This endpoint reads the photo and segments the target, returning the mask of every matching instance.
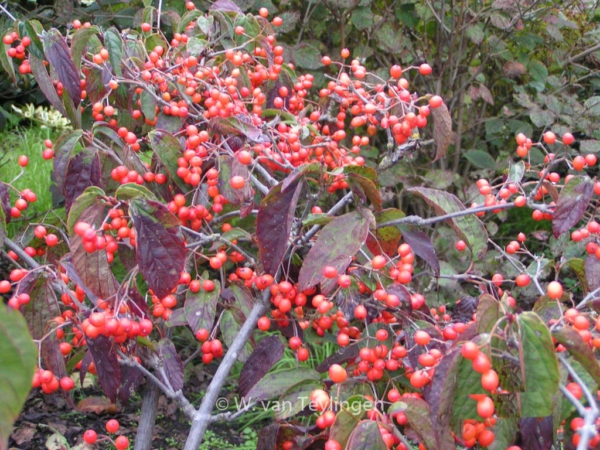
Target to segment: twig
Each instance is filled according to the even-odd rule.
[[[202,441],[204,433],[212,419],[211,413],[217,400],[223,385],[232,367],[250,336],[256,325],[258,318],[263,315],[267,308],[270,298],[270,290],[265,290],[262,299],[255,304],[248,316],[247,319],[232,343],[217,370],[207,390],[199,409],[195,412],[191,428],[185,445],[184,450],[197,450]]]
[[[563,66],[565,66],[571,64],[576,61],[583,58],[588,55],[598,50],[600,50],[600,43],[599,43],[576,55],[563,62]]]
[[[336,213],[344,207],[350,202],[351,202],[353,197],[353,193],[349,192],[332,207],[327,213],[328,215],[332,215]],[[305,243],[309,241],[318,231],[321,227],[321,225],[315,225],[302,237],[302,241]]]
[[[576,309],[580,309],[582,308],[588,303],[598,298],[600,298],[600,287],[590,292],[583,299],[576,307]]]
[[[1,3],[0,6],[0,10],[2,10],[12,21],[16,21],[16,19]]]

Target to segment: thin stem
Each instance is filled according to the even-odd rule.
[[[12,21],[16,21],[16,19],[1,3],[0,6],[0,10],[6,14]]]

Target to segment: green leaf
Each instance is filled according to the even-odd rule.
[[[127,184],[120,185],[115,192],[115,198],[120,201],[125,201],[140,197],[156,201],[158,201],[158,199],[150,190],[143,186],[139,185],[135,183],[125,183]]]
[[[459,237],[464,240],[472,251],[474,258],[482,258],[487,250],[487,244],[488,236],[484,224],[473,214],[467,215],[450,219],[452,227]],[[438,215],[443,215],[463,211],[465,208],[461,201],[455,196],[447,192],[426,188],[415,187],[407,190],[413,192],[421,196],[431,206],[432,206]]]
[[[7,225],[5,212],[0,199],[0,248],[3,248],[4,244],[4,241],[6,237],[6,223]]]
[[[225,344],[229,347],[232,345],[241,328],[241,324],[235,318],[231,311],[227,310],[223,312],[220,321],[220,328]],[[252,346],[247,342],[238,354],[237,360],[244,363],[249,357],[252,352]]]
[[[294,46],[292,55],[295,62],[298,67],[311,70],[316,70],[323,66],[323,63],[321,61],[321,52],[316,48],[312,45],[307,43],[301,43],[295,46]]]
[[[199,10],[192,10],[194,11],[189,11],[185,13],[176,27],[176,32],[183,33],[186,29],[189,24],[205,14]]]
[[[594,96],[587,98],[584,102],[584,106],[587,110],[583,114],[588,114],[596,117],[600,115],[600,96]]]
[[[495,436],[494,442],[487,447],[488,450],[506,450],[510,445],[514,443],[518,428],[518,424],[516,418],[506,418],[498,417],[495,424],[492,429]]]
[[[19,23],[19,27],[20,33],[21,38],[27,36],[31,39],[31,43],[29,47],[28,46],[28,51],[32,54],[37,58],[44,59],[44,49],[41,41],[38,36],[38,30],[43,30],[42,25],[37,21],[31,21],[27,20]]]
[[[308,406],[310,395],[313,390],[322,388],[321,382],[314,380],[306,380],[295,385],[290,388],[280,397],[279,402],[274,404],[273,406],[276,420],[282,420],[287,419],[299,413]],[[278,404],[282,407],[277,408]]]
[[[586,153],[599,153],[600,151],[600,141],[594,139],[591,139],[587,140],[582,140],[580,143],[580,152],[585,154]]]
[[[2,364],[0,364],[0,406],[0,448],[7,448],[8,439],[15,421],[19,415],[31,388],[31,382],[36,368],[38,352],[29,332],[27,324],[20,312],[9,308],[2,302],[0,302],[0,355],[2,355]]]
[[[523,161],[516,162],[516,164],[510,163],[509,169],[508,180],[515,183],[519,183],[522,179],[525,172],[525,165]]]
[[[546,67],[543,63],[538,60],[534,60],[529,61],[528,69],[529,73],[533,79],[533,80],[545,83],[548,77],[548,71]]]
[[[465,33],[466,35],[474,44],[479,45],[483,41],[484,37],[484,33],[480,24],[476,24],[474,25],[470,25],[466,28]]]
[[[155,120],[156,115],[156,110],[157,102],[154,95],[144,89],[140,96],[141,110],[147,120],[151,121]]]
[[[580,258],[573,258],[568,260],[566,264],[574,272],[578,279],[581,286],[584,297],[589,291],[588,280],[586,274],[585,265],[585,261]]]
[[[260,401],[280,396],[286,392],[292,387],[307,380],[319,380],[321,375],[312,369],[302,367],[298,368],[293,368],[266,374],[244,397],[245,400]],[[306,405],[308,407],[308,399]]]
[[[0,45],[1,46],[0,51],[0,62],[5,71],[7,72],[13,81],[13,83],[17,83],[15,68],[14,70],[13,58],[9,57],[7,51],[13,46],[2,43]]]
[[[327,214],[320,213],[322,214],[311,214],[307,215],[305,219],[302,221],[302,225],[304,226],[321,225],[325,225],[331,222],[335,218]]]
[[[436,431],[432,422],[429,411],[429,407],[426,401],[418,398],[406,398],[401,401],[406,404],[406,409],[404,412],[410,426],[418,436],[427,449],[436,449],[440,448],[436,439]]]
[[[373,26],[374,22],[374,17],[370,7],[360,7],[353,10],[351,15],[350,20],[354,27],[359,30],[363,30],[368,29]]]
[[[501,316],[500,309],[500,303],[492,296],[488,294],[484,294],[480,296],[477,308],[476,317],[476,326],[478,334],[491,332],[492,329]]]
[[[493,169],[497,168],[495,160],[488,154],[490,153],[480,150],[475,149],[467,151],[464,155],[466,159],[478,168],[483,169]]]
[[[179,188],[185,192],[189,191],[189,188],[177,174],[178,165],[177,162],[178,158],[182,155],[182,146],[178,139],[171,134],[161,130],[152,130],[148,135],[152,149],[164,167],[169,177]]]
[[[193,56],[199,56],[202,52],[208,45],[208,41],[197,37],[193,37],[188,40],[186,47],[189,54]]]
[[[109,53],[109,60],[116,75],[122,76],[121,66],[123,55],[123,42],[121,37],[119,31],[114,28],[109,28],[104,35],[105,46]]]
[[[360,421],[349,438],[347,443],[346,450],[387,450],[387,447],[384,442],[380,432],[378,422],[371,420]]]
[[[84,27],[80,28],[73,34],[71,44],[71,52],[73,56],[73,60],[78,70],[80,68],[83,55],[87,45],[92,36],[100,33],[99,27],[94,26],[88,27],[90,28]]]
[[[396,54],[401,52],[405,46],[402,32],[390,21],[386,21],[378,28],[377,28],[373,34],[378,48],[385,52],[388,52],[392,54]]]
[[[525,312],[516,317],[520,336],[519,351],[522,378],[526,392],[520,393],[521,407],[521,417],[544,417],[552,414],[552,396],[558,392],[559,378],[558,361],[554,350],[554,346],[550,332],[546,325],[535,312]]]

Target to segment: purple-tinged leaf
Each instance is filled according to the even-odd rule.
[[[10,193],[8,187],[6,183],[0,181],[0,207],[3,211],[5,216],[6,223],[8,224],[11,220],[11,216],[10,212],[11,210]]]
[[[235,314],[230,310],[224,310],[220,318],[219,326],[224,343],[227,347],[231,347],[240,331],[244,321],[240,314]],[[252,346],[248,341],[238,353],[237,360],[243,363],[247,360],[252,352]]]
[[[315,369],[317,372],[322,373],[328,371],[329,367],[334,364],[342,364],[355,359],[359,354],[360,349],[358,344],[353,344],[346,347],[342,347],[335,353],[331,355],[321,362]]]
[[[60,308],[56,296],[49,279],[45,278],[43,272],[30,272],[19,282],[15,291],[15,296],[26,292],[30,297],[30,301],[20,309],[27,322],[32,338],[36,340],[41,340],[48,332],[50,324],[53,319],[61,314]],[[44,365],[58,377],[66,376],[66,370],[63,356],[59,348],[59,343],[55,333],[51,333],[42,343],[41,354]]]
[[[85,387],[84,386],[85,379],[89,370],[89,368],[93,360],[90,350],[87,350],[81,361],[81,367],[79,372],[80,384],[81,388]]]
[[[222,156],[219,163],[220,169],[218,183],[219,191],[228,201],[234,205],[237,205],[247,203],[253,199],[253,188],[248,181],[245,186],[239,189],[234,189],[230,184],[231,177],[240,176],[246,180],[249,178],[249,171],[247,166],[240,163],[237,158],[231,158],[227,156]]]
[[[446,153],[452,141],[452,119],[448,109],[444,102],[442,105],[437,108],[431,108],[431,115],[434,122],[433,133],[433,137],[436,143],[436,154],[434,160],[435,161],[443,157]]]
[[[217,117],[210,120],[209,127],[211,129],[216,133],[225,136],[235,135],[242,136],[255,143],[265,143],[270,142],[269,137],[262,133],[261,129],[257,127],[246,118],[248,117],[241,115],[224,118]]]
[[[310,395],[315,389],[321,389],[323,386],[320,381],[312,380],[308,380],[293,386],[289,389],[280,397],[279,402],[287,407],[282,408],[277,408],[275,411],[275,420],[282,420],[289,419],[307,408]]]
[[[253,386],[247,391],[243,397],[246,400],[258,401],[267,400],[272,398],[279,397],[285,393],[288,389],[297,384],[309,380],[319,380],[320,376],[315,370],[308,368],[301,367],[299,368],[294,368],[267,374],[262,378]]]
[[[302,450],[311,448],[315,449],[320,447],[311,446],[313,439],[311,436],[304,438],[308,434],[306,428],[284,423],[273,423],[261,429],[258,433],[258,438],[256,450],[272,450],[277,448],[285,442],[297,442],[299,445],[293,448],[295,449]]]
[[[234,281],[228,289],[223,290],[221,295],[224,299],[226,296],[225,291],[229,291],[232,295],[234,300],[234,304],[232,306],[238,309],[243,313],[244,317],[248,317],[254,305],[254,298],[252,293],[249,288],[245,286],[243,282],[239,281]]]
[[[576,330],[568,326],[564,326],[559,329],[552,332],[552,337],[566,348],[576,361],[580,363],[585,370],[589,373],[596,383],[600,384],[600,366],[591,349]]]
[[[64,268],[66,273],[69,278],[83,290],[93,304],[96,305],[98,301],[98,297],[83,281],[77,272],[73,264],[71,254],[67,253],[60,261],[61,266]]]
[[[100,33],[99,27],[94,26],[89,27],[83,27],[79,29],[74,32],[71,38],[71,52],[73,60],[78,71],[81,65],[83,52],[84,52],[89,41],[93,36]]]
[[[168,339],[161,339],[158,343],[157,349],[160,358],[162,366],[165,370],[167,378],[166,382],[176,391],[183,389],[184,381],[184,368],[183,363],[173,343]]]
[[[474,258],[482,258],[487,250],[488,235],[484,225],[473,213],[468,215],[462,216],[449,219],[452,227],[459,237],[464,240],[471,249]],[[416,187],[407,189],[421,196],[435,211],[437,215],[445,215],[465,210],[465,206],[457,197],[450,193],[444,191],[427,188]]]
[[[476,315],[476,324],[478,333],[489,333],[494,327],[501,316],[503,316],[500,311],[500,302],[491,295],[487,294],[484,294],[479,297]]]
[[[215,280],[215,289],[209,293],[203,290],[195,293],[187,291],[184,307],[174,311],[169,321],[170,326],[183,325],[187,324],[195,334],[199,329],[204,328],[210,331],[212,329],[216,313],[216,308],[220,293],[220,283]]]
[[[81,103],[81,85],[78,71],[72,59],[68,45],[62,35],[56,30],[53,30],[43,35],[42,39],[46,58],[57,74],[59,80],[63,85],[64,88],[68,93],[76,108]]]
[[[83,134],[82,130],[77,130],[61,135],[57,140],[54,145],[55,154],[54,159],[54,172],[53,177],[56,184],[60,191],[64,193],[64,186],[67,170],[73,151],[81,138]]]
[[[309,173],[320,173],[322,169],[322,165],[319,163],[312,163],[308,164],[305,164],[295,168],[288,174],[281,184],[281,192],[285,193],[290,186],[296,186],[296,184],[301,177]]]
[[[403,398],[401,402],[405,404],[405,408],[404,412],[411,428],[418,436],[421,441],[427,449],[439,449],[446,447],[439,447],[436,437],[435,425],[432,423],[428,403],[424,400],[416,398]],[[447,448],[451,449],[456,448],[453,441],[451,446]]]
[[[63,116],[68,118],[69,116],[65,107],[54,86],[46,68],[41,60],[30,54],[29,60],[32,73],[37,83],[47,100],[51,103],[54,108],[60,112]]]
[[[124,296],[126,299],[129,306],[131,312],[137,316],[141,318],[148,317],[150,314],[150,310],[144,298],[139,292],[136,286],[132,286],[130,285],[127,290],[126,294]]]
[[[277,437],[279,430],[281,426],[279,423],[273,423],[261,429],[259,433],[258,432],[257,450],[271,450],[277,448]]]
[[[108,91],[108,84],[112,78],[111,74],[108,70],[106,66],[102,66],[102,70],[92,67],[86,79],[86,88],[87,98],[91,103],[95,103],[103,98]]]
[[[297,181],[294,189],[289,189],[283,193],[281,191],[281,184],[274,186],[263,200],[258,210],[256,222],[256,236],[258,243],[260,260],[266,273],[274,276],[279,268],[285,255],[294,218],[295,211],[300,194],[302,185]]]
[[[457,301],[451,315],[452,321],[457,322],[461,322],[466,323],[471,321],[474,313],[477,309],[478,305],[478,299],[474,297],[470,296],[465,296]]]
[[[412,310],[411,295],[407,288],[401,284],[397,283],[392,283],[386,287],[388,294],[392,294],[397,296],[399,298],[400,302],[399,308],[407,312],[413,311]]]
[[[121,382],[121,371],[116,351],[117,346],[110,341],[107,337],[101,335],[94,339],[87,339],[87,344],[94,361],[100,386],[109,399],[114,403],[116,401]]]
[[[316,241],[307,255],[301,268],[298,281],[298,290],[302,291],[322,283],[321,289],[324,294],[329,293],[335,285],[336,280],[324,279],[323,268],[329,265],[335,267],[339,273],[344,273],[354,256],[365,242],[368,234],[369,227],[372,221],[367,217],[362,216],[359,212],[355,211],[338,217],[323,227]]]
[[[141,272],[149,287],[158,298],[164,298],[177,286],[181,273],[184,269],[185,259],[185,245],[179,234],[180,221],[161,203],[137,197],[130,202],[130,212],[137,235],[136,258]]]
[[[259,341],[256,347],[245,363],[241,371],[238,383],[238,389],[239,395],[243,397],[247,395],[250,390],[266,375],[273,365],[281,359],[285,347],[278,336],[274,335],[265,337]]]
[[[105,252],[98,251],[89,253],[84,249],[83,239],[74,232],[74,227],[77,222],[85,222],[99,230],[105,217],[105,205],[101,198],[105,193],[97,187],[90,187],[74,202],[69,212],[67,225],[68,229],[71,258],[72,264],[81,281],[81,286],[94,293],[96,298],[100,298],[109,301],[113,301],[118,289],[118,284],[109,265]]]
[[[142,373],[137,367],[123,366],[121,368],[121,386],[119,389],[118,396],[122,402],[127,402],[133,392],[136,392],[144,378]]]
[[[594,291],[600,287],[600,260],[593,254],[586,256],[585,265],[585,275],[587,280],[589,284],[589,290]]]
[[[358,424],[350,436],[346,446],[346,450],[386,450],[387,446],[384,442],[380,431],[378,422],[373,420],[365,420],[358,423]]]
[[[440,272],[440,265],[433,245],[430,238],[424,231],[414,230],[408,227],[400,227],[405,242],[411,247],[415,254],[424,260],[431,268],[435,276],[439,278]]]
[[[586,210],[593,193],[594,185],[593,181],[587,176],[575,176],[566,183],[560,192],[552,220],[552,225],[553,233],[555,237],[567,232],[579,222]]]
[[[231,12],[244,13],[237,4],[230,0],[218,0],[214,3],[213,3],[209,9],[211,11],[218,11]]]
[[[553,416],[552,415],[540,418],[536,417],[521,418],[519,424],[521,439],[521,448],[529,450],[551,450],[554,446]]]
[[[74,201],[78,197],[90,186],[99,186],[101,178],[100,162],[96,151],[86,153],[82,152],[71,158],[68,164],[66,172],[63,193],[65,197],[65,208],[68,213]]]

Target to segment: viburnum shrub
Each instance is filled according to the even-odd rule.
[[[71,373],[77,369],[81,380],[92,373],[109,399],[124,402],[144,380],[178,403],[192,423],[185,450],[197,449],[210,422],[237,418],[245,411],[214,414],[215,403],[234,362],[242,362],[236,393],[249,404],[274,399],[290,402],[261,436],[260,448],[388,449],[520,448],[597,447],[600,322],[595,301],[600,297],[600,225],[595,220],[600,184],[585,174],[597,164],[594,155],[579,155],[573,135],[544,130],[538,138],[517,134],[514,159],[498,178],[473,180],[467,207],[453,193],[419,186],[404,187],[402,194],[426,201],[431,217],[408,215],[392,206],[377,182],[383,169],[420,158],[442,159],[453,140],[450,116],[442,95],[414,91],[410,80],[433,74],[431,66],[391,67],[389,77],[380,78],[352,58],[349,49],[321,61],[329,68],[322,85],[314,86],[314,76],[297,74],[273,36],[279,17],[245,15],[229,0],[217,0],[205,15],[188,2],[188,13],[163,27],[154,7],[143,10],[141,28],[122,31],[74,22],[67,36],[21,21],[4,38],[4,50],[23,76],[33,76],[51,104],[70,119],[73,129],[54,142],[46,141],[44,153],[65,203],[65,221],[32,222],[18,239],[5,238],[5,223],[27,215],[28,204],[36,200],[34,186],[19,193],[7,182],[0,184],[1,238],[16,266],[7,280],[0,281],[0,291],[26,319],[40,354],[32,385],[47,394],[74,389]],[[545,239],[520,233],[509,242],[490,239],[486,226],[513,208],[529,208],[535,221],[550,221],[554,236],[573,240],[570,250],[532,251],[531,239]],[[183,354],[187,362],[217,368],[199,408],[185,397]],[[448,305],[436,303],[435,284],[450,280],[470,283],[479,294]],[[429,236],[434,224],[449,226],[456,236],[448,249],[435,248]],[[328,358],[315,361],[314,344],[322,340],[337,343],[339,350]],[[297,356],[296,368],[270,372],[287,347]],[[475,263],[485,259],[507,263],[505,272],[481,272]],[[152,426],[144,409],[137,441],[150,442]],[[81,439],[90,444],[114,439],[100,430],[87,430]],[[460,257],[472,262],[459,274],[445,261]],[[533,146],[547,156],[538,166],[528,159]],[[308,428],[293,419],[302,410],[312,415]],[[105,429],[111,435],[119,431],[119,422],[110,420]],[[117,449],[128,448],[127,436],[112,440]],[[433,156],[424,150],[434,143]],[[27,159],[18,162],[27,171]]]

